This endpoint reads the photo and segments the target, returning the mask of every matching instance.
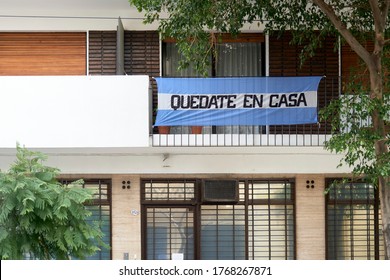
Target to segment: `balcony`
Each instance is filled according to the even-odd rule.
[[[185,126],[179,126],[171,127],[168,134],[160,134],[156,126],[153,130],[152,141],[152,146],[161,147],[233,147],[268,146],[294,146],[298,147],[315,146],[323,146],[325,141],[329,140],[331,129],[330,123],[324,122],[319,122],[318,124],[306,125],[283,125],[261,126],[229,126],[225,127],[211,126],[202,127],[202,131],[198,134],[192,133],[191,127]],[[323,78],[319,85],[318,92],[318,109],[324,108],[333,99],[339,96],[339,78]]]
[[[73,152],[78,150],[95,149],[108,149],[134,147],[148,147],[150,122],[149,115],[149,76],[1,76],[0,81],[2,89],[0,94],[2,107],[0,111],[0,125],[1,129],[0,148],[15,148],[17,142],[29,148],[58,148]]]
[[[149,76],[0,76],[2,108],[0,112],[0,125],[2,133],[0,140],[0,148],[5,149],[15,148],[17,142],[29,148],[61,149],[66,152],[127,151],[131,149],[157,147],[220,147],[289,146],[295,147],[322,146],[330,137],[330,125],[324,122],[312,125],[268,126],[204,126],[200,134],[193,134],[190,127],[172,127],[169,134],[159,134],[157,127],[152,127],[152,95]],[[320,83],[318,103],[320,108],[338,95],[338,79],[325,79]]]

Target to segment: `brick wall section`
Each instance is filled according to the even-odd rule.
[[[114,175],[112,178],[113,185],[112,194],[112,259],[117,260],[124,259],[124,254],[127,253],[130,260],[139,259],[141,258],[141,218],[140,214],[141,210],[140,201],[140,180],[139,176],[133,175]],[[126,187],[130,185],[130,189]]]
[[[325,237],[326,233],[325,224],[325,196],[324,192],[325,188],[325,179],[324,175],[318,174],[301,174],[296,176],[296,238],[297,260],[325,260]]]

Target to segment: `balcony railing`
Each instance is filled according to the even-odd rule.
[[[280,130],[275,127],[245,127],[250,131],[259,131],[256,133],[246,132],[230,132],[228,128],[225,132],[213,133],[214,127],[202,127],[202,134],[192,134],[190,129],[187,127],[175,127],[172,132],[168,134],[153,134],[152,139],[153,146],[173,146],[177,147],[196,146],[206,147],[225,146],[323,146],[325,141],[330,138],[330,134],[321,132],[320,125],[316,130],[314,126],[311,130],[303,133],[297,133],[296,128],[283,126]],[[234,129],[237,127],[230,127],[234,130],[241,130],[243,127],[239,129]]]
[[[200,134],[194,134],[190,127],[185,126],[179,127],[171,127],[169,133],[165,134],[159,132],[157,127],[153,127],[152,145],[160,147],[214,147],[225,146],[229,147],[240,146],[323,146],[325,142],[330,139],[331,129],[330,122],[322,121],[317,124],[307,125],[283,125],[261,126],[230,126],[220,127],[212,126],[202,127]],[[320,82],[318,93],[318,106],[319,110],[325,107],[333,99],[339,97],[340,87],[339,78],[325,78]]]

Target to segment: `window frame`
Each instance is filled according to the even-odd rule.
[[[351,252],[344,252],[351,254],[346,258],[340,258],[336,251],[332,253],[330,248],[331,244],[330,227],[330,211],[329,206],[343,205],[348,206],[355,210],[354,206],[371,206],[373,207],[372,211],[374,228],[374,244],[368,246],[374,250],[374,254],[372,257],[368,251],[368,259],[373,259],[378,260],[384,258],[384,253],[380,245],[380,206],[378,189],[371,185],[361,180],[353,180],[342,178],[326,178],[326,184],[327,192],[325,198],[325,231],[326,253],[326,259],[348,259],[353,260],[360,257],[354,255],[354,247],[352,247]],[[351,186],[354,184],[367,184],[371,188],[373,188],[373,197],[354,199],[352,195],[352,188],[350,187],[350,197],[344,199],[336,198],[331,198],[332,191],[330,188],[333,184],[348,184]],[[347,220],[351,224],[353,221],[353,217]],[[354,245],[355,239],[353,239],[348,241]],[[366,219],[366,225],[372,220],[370,219]],[[352,236],[355,236],[352,228]],[[336,191],[336,187],[334,187],[334,191]]]
[[[141,259],[147,259],[147,226],[148,222],[146,212],[151,208],[161,208],[188,207],[194,210],[194,255],[194,259],[201,259],[201,233],[202,207],[212,205],[217,206],[219,205],[224,206],[229,205],[234,208],[237,204],[237,211],[244,209],[245,229],[245,259],[255,258],[255,242],[249,240],[249,234],[255,235],[254,231],[255,225],[250,223],[249,218],[254,219],[256,210],[254,206],[264,206],[268,207],[268,213],[271,213],[273,206],[282,206],[282,210],[284,214],[285,259],[296,259],[296,218],[295,179],[238,179],[240,187],[239,194],[240,199],[236,204],[226,203],[202,203],[201,194],[202,179],[141,179],[141,240],[142,248]],[[189,182],[194,183],[194,199],[180,200],[163,200],[159,199],[154,201],[146,199],[145,194],[145,185],[149,183],[156,183],[160,184],[165,182],[168,186],[170,183],[185,182]],[[289,197],[287,200],[287,193],[283,199],[278,199],[272,198],[269,194],[267,199],[256,199],[250,198],[249,189],[254,183],[263,183],[268,184],[268,192],[273,184],[279,183],[284,184],[283,189],[287,191],[287,185],[289,185]],[[268,234],[269,238],[268,253],[268,259],[272,259],[271,240],[272,233],[271,224],[272,219],[268,217]],[[285,214],[292,209],[291,217]],[[289,233],[291,229],[288,223],[292,223],[292,234]],[[221,180],[226,180],[226,178],[221,178]]]

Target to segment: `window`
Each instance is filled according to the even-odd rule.
[[[143,259],[171,259],[177,257],[184,259],[196,259],[209,260],[223,259],[232,260],[237,259],[244,260],[295,259],[295,236],[294,183],[289,180],[239,180],[239,198],[236,203],[228,202],[202,202],[202,180],[143,180],[142,185],[141,199],[142,207],[142,249]]]
[[[326,198],[327,248],[327,259],[356,260],[384,259],[383,243],[383,239],[381,235],[381,220],[379,206],[378,191],[370,184],[360,182],[342,183],[332,180],[328,180],[327,185],[329,190]]]
[[[208,76],[213,77],[234,77],[265,76],[265,58],[264,35],[257,33],[246,33],[236,38],[232,38],[222,33],[216,45],[216,57],[210,55],[209,59],[210,63],[210,68],[208,72]],[[163,42],[162,49],[162,62],[163,76],[172,77],[200,77],[191,65],[187,68],[182,70],[178,70],[179,63],[181,56],[175,43],[171,41]],[[205,128],[202,130],[208,133],[240,133],[244,134],[261,133],[265,133],[265,129],[258,126],[219,126]],[[188,133],[188,127],[171,128],[172,133]]]
[[[104,234],[103,240],[105,244],[111,246],[111,185],[111,180],[99,179],[85,179],[83,187],[93,190],[93,200],[87,205],[87,209],[93,213],[89,218],[89,222],[97,222],[100,224],[100,228]],[[87,259],[92,260],[111,260],[111,250],[106,248],[101,248],[96,254],[87,258]],[[61,180],[61,182],[65,184],[69,183],[75,180]]]

